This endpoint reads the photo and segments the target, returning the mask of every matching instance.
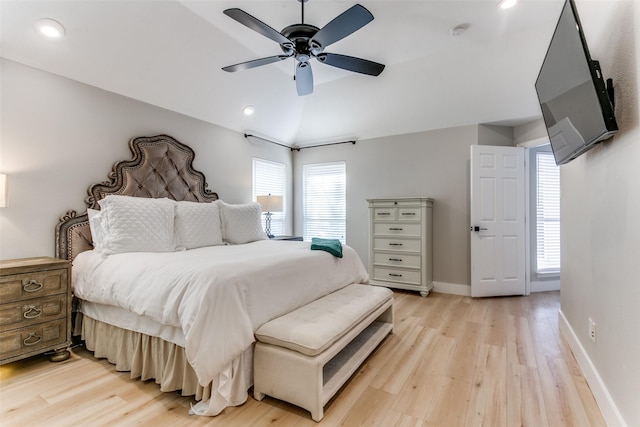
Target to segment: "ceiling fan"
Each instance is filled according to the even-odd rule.
[[[294,76],[298,95],[303,96],[313,93],[313,77],[310,61],[313,57],[321,63],[339,68],[367,75],[378,76],[383,70],[385,65],[364,59],[340,54],[324,52],[325,48],[355,32],[374,19],[373,15],[364,7],[357,4],[348,9],[321,28],[304,23],[304,3],[309,0],[297,0],[301,3],[302,15],[301,23],[287,26],[280,32],[240,9],[236,8],[226,9],[223,13],[240,23],[270,39],[278,43],[284,53],[282,54],[249,61],[221,68],[225,71],[230,72],[245,70],[281,61],[293,57],[297,62]]]

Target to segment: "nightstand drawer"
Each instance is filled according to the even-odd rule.
[[[67,293],[67,269],[60,269],[54,270],[13,275],[4,277],[0,277],[0,301],[17,301],[51,295]]]
[[[61,318],[65,318],[67,313],[67,294],[60,294],[53,296],[23,301],[5,304],[0,305],[0,332],[11,330]]]
[[[14,356],[25,354],[36,354],[43,349],[55,347],[57,344],[64,345],[67,341],[66,319],[59,319],[59,320],[5,332],[0,334],[0,352],[3,358],[10,358]]]
[[[417,285],[421,285],[421,274],[420,270],[410,270],[387,268],[374,267],[373,278],[375,280],[395,282],[405,283]]]

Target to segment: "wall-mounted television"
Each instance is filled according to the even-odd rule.
[[[618,129],[612,104],[613,90],[611,79],[606,86],[598,62],[591,59],[574,0],[566,0],[549,46],[535,85],[536,90],[555,159],[558,165],[567,163],[585,152],[598,143],[611,137]]]

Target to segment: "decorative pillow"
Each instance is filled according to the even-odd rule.
[[[102,222],[102,215],[100,210],[92,209],[87,209],[89,223],[92,239],[93,245],[95,249],[102,249],[103,247],[104,235],[105,231]]]
[[[103,242],[103,249],[109,254],[128,252],[163,252],[174,251],[176,247],[174,239],[174,212],[175,202],[166,198],[160,199],[110,195],[98,202],[101,208],[102,224],[105,231]]]
[[[223,245],[222,236],[219,204],[217,202],[205,203],[182,201],[176,202],[175,219],[175,227],[177,243],[181,248],[190,249],[206,246]]]
[[[220,201],[223,237],[226,242],[233,244],[240,244],[267,239],[266,234],[262,227],[261,214],[261,205],[257,203],[231,205]]]

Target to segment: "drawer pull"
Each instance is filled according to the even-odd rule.
[[[26,346],[30,346],[38,344],[42,339],[42,336],[37,335],[37,333],[33,332],[31,333],[30,333],[28,337],[23,340],[23,344]]]
[[[402,231],[403,229],[404,228],[396,227],[390,227],[389,230],[392,231]]]
[[[23,317],[26,319],[33,319],[37,318],[41,316],[43,312],[42,309],[35,306],[29,306],[28,310],[27,310],[23,313]]]
[[[402,274],[389,273],[389,276],[394,277],[402,277]]]
[[[389,258],[388,260],[390,261],[401,262],[404,260],[397,258]]]
[[[377,215],[384,216],[388,216],[391,214],[388,212],[378,212]]]
[[[36,292],[42,289],[43,285],[42,283],[32,279],[27,282],[27,283],[23,284],[23,290],[26,292]]]
[[[401,243],[389,243],[390,246],[403,246],[403,244]]]
[[[402,215],[405,216],[414,216],[417,214],[413,212],[403,212]]]

